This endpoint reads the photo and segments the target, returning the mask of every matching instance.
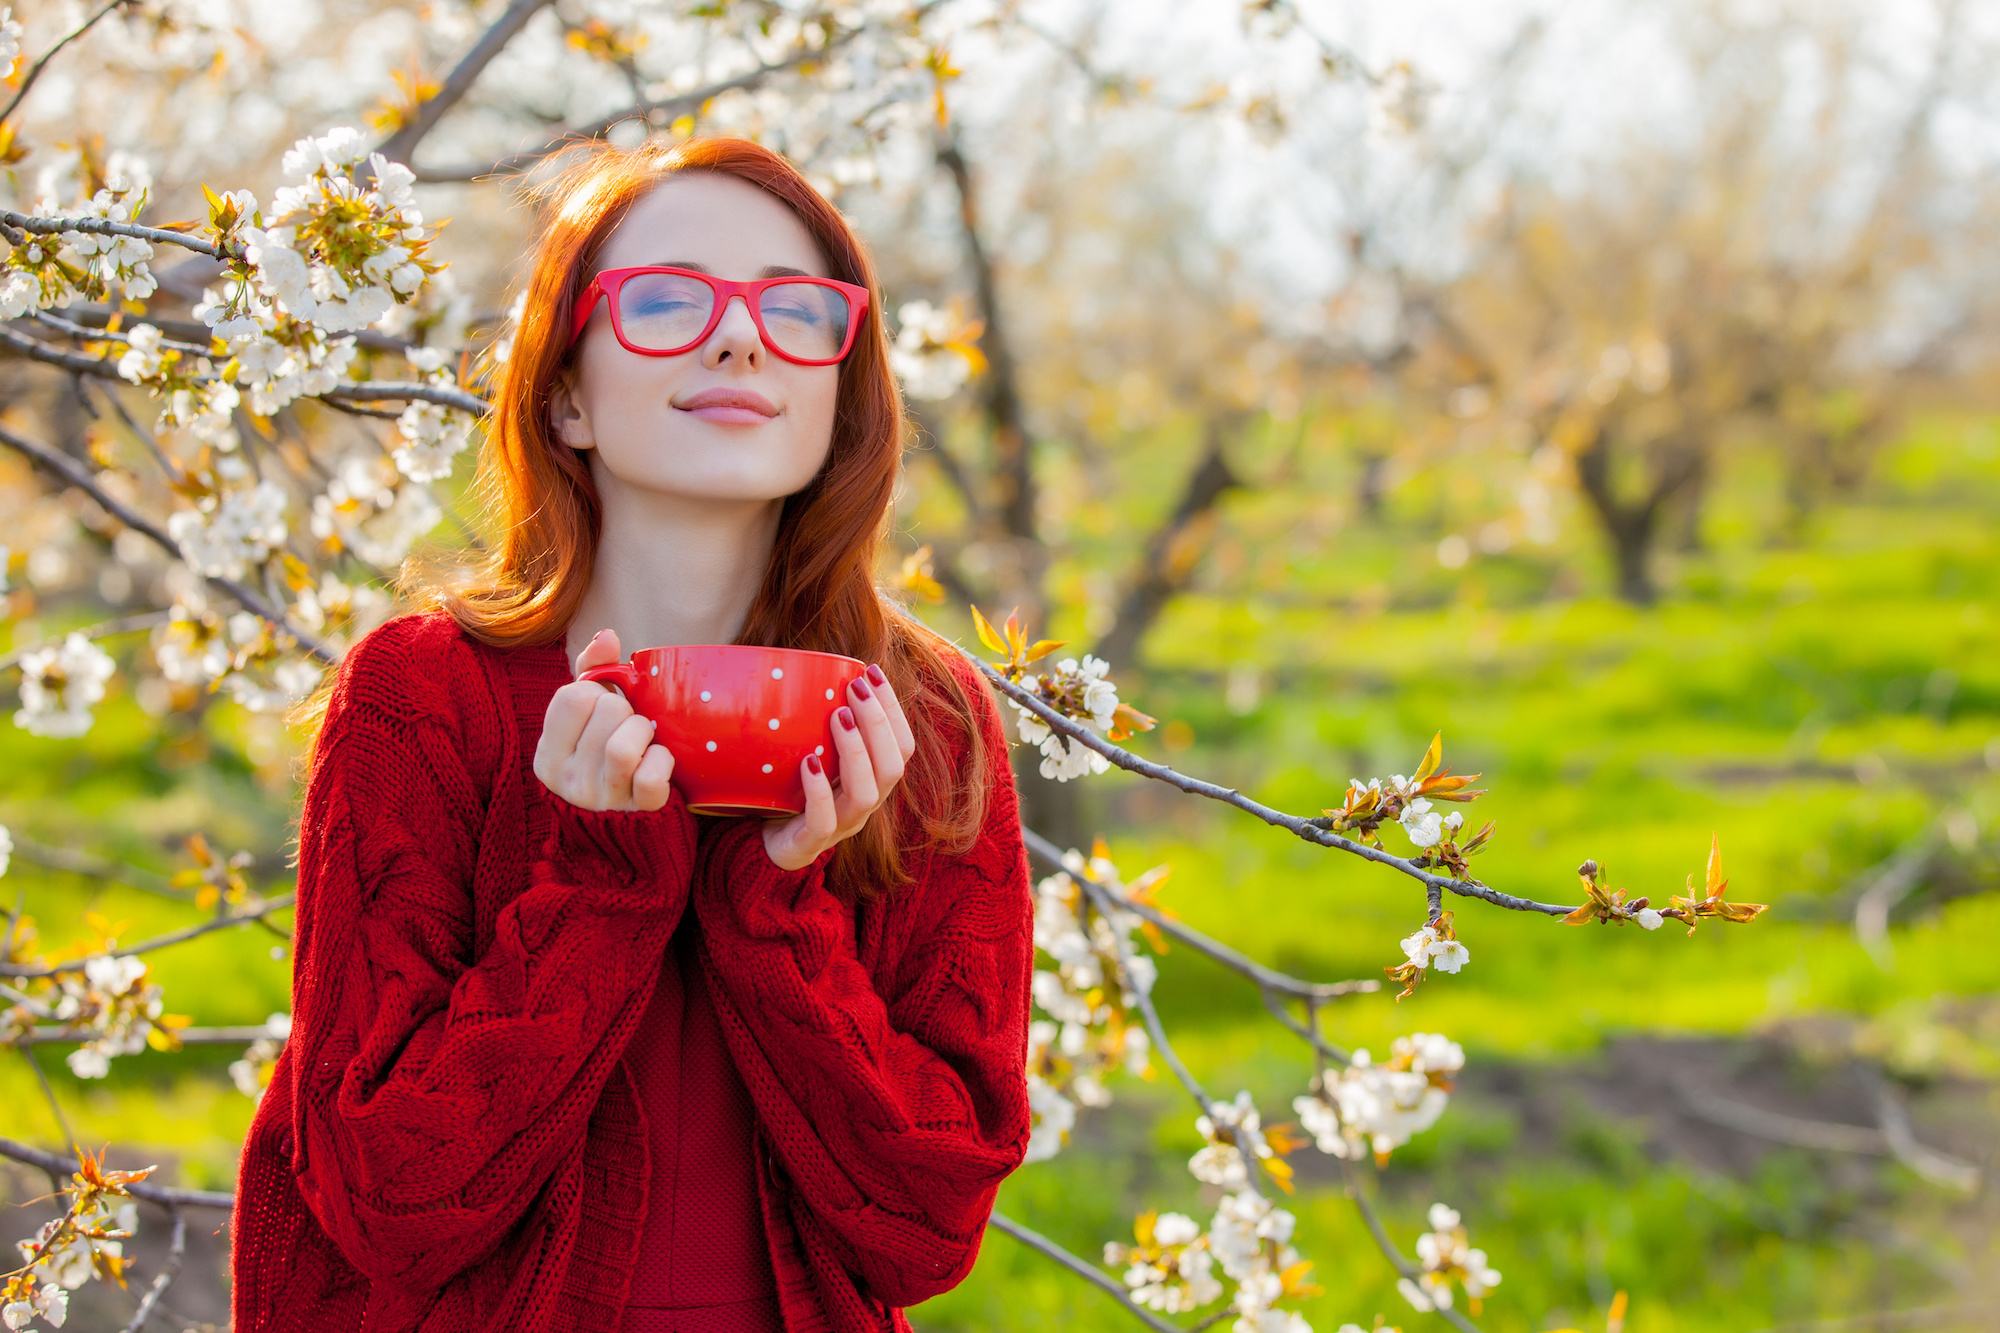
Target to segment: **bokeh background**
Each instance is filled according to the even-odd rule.
[[[1380,1052],[1399,1032],[1446,1032],[1469,1057],[1452,1109],[1383,1172],[1382,1210],[1406,1244],[1434,1199],[1457,1206],[1505,1280],[1480,1319],[1491,1330],[1605,1329],[1615,1304],[1634,1332],[2000,1328],[2000,1213],[1990,1184],[2000,1132],[2000,398],[1994,380],[2000,289],[2000,4],[1970,0],[1234,4],[1232,0],[943,4],[911,21],[921,78],[821,93],[803,79],[723,96],[650,132],[752,131],[796,153],[866,232],[879,259],[918,425],[883,578],[966,644],[971,602],[1109,658],[1124,697],[1162,721],[1133,748],[1297,813],[1336,805],[1349,778],[1408,772],[1437,730],[1456,769],[1482,771],[1501,836],[1477,868],[1494,885],[1565,900],[1586,857],[1633,894],[1679,892],[1718,836],[1734,896],[1772,906],[1754,925],[1641,934],[1462,906],[1469,967],[1397,1004],[1387,991],[1340,1002],[1329,1035]],[[8,127],[13,208],[116,149],[151,165],[155,219],[197,216],[200,185],[268,191],[297,135],[393,118],[503,10],[500,3],[135,3],[54,62]],[[16,841],[3,889],[53,944],[96,927],[130,940],[200,919],[182,887],[189,836],[252,853],[261,891],[286,889],[298,736],[223,694],[174,698],[140,633],[104,640],[122,667],[86,736],[52,740],[0,723],[0,818]],[[733,35],[805,8],[562,1],[539,12],[418,152],[426,216],[452,219],[432,254],[451,261],[453,336],[475,344],[501,330],[530,221],[514,179],[448,177],[617,109],[624,76],[685,88],[730,65]],[[1172,864],[1160,902],[1187,922],[1295,975],[1377,977],[1423,912],[1407,882],[1124,773],[1050,784],[1021,765],[1030,822],[1067,846],[1102,835],[1126,872]],[[1000,1207],[1087,1257],[1148,1209],[1213,1207],[1184,1167],[1200,1139],[1175,1088],[1127,1078],[1057,1157],[1016,1174]],[[120,1057],[103,1080],[72,1078],[52,1049],[38,1058],[79,1140],[197,1187],[228,1188],[252,1103],[230,1080],[228,1046]],[[6,653],[150,607],[167,569],[12,455],[0,455]],[[1310,1070],[1242,981],[1179,948],[1162,957],[1158,1003],[1189,1064],[1220,1094],[1247,1087],[1277,1120]],[[1366,1237],[1327,1159],[1299,1153],[1299,1243],[1325,1293],[1303,1307],[1313,1326],[1423,1325]],[[994,1234],[968,1283],[911,1314],[920,1330],[1121,1329],[1131,1321],[1106,1298]],[[289,1008],[285,916],[154,955],[170,1007],[205,1025],[255,1024]],[[88,459],[107,427],[47,368],[0,359],[0,416]],[[1884,1102],[1904,1108],[1917,1141],[1983,1170],[1970,1192],[1913,1170],[1893,1153],[1801,1147],[1815,1124],[1879,1130]],[[224,1323],[227,1233],[200,1236],[155,1328]],[[51,1148],[63,1140],[26,1059],[0,1059],[3,1132]],[[97,6],[17,4],[32,57]],[[94,1287],[73,1308],[71,1327],[122,1327],[132,1302]],[[433,548],[478,524],[462,457]],[[15,1203],[44,1191],[45,1177],[8,1168]],[[9,1243],[45,1213],[11,1208]]]

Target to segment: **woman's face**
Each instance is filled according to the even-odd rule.
[[[774,355],[763,343],[741,298],[734,298],[705,342],[684,354],[648,357],[625,350],[612,331],[607,303],[601,300],[578,342],[572,369],[552,394],[551,421],[563,444],[594,451],[593,472],[600,485],[703,501],[773,501],[802,490],[820,470],[830,446],[840,366],[801,366]],[[798,217],[776,197],[739,178],[717,173],[692,172],[665,180],[637,202],[613,231],[598,256],[593,271],[660,264],[706,271],[724,279],[749,280],[791,273],[831,277],[814,240]]]

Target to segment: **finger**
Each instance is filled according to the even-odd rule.
[[[585,682],[573,682],[556,690],[545,713],[544,725],[537,747],[536,763],[538,773],[545,757],[551,767],[561,764],[573,753],[598,701],[603,697],[603,689]]]
[[[880,795],[872,759],[853,712],[848,706],[835,710],[832,728],[841,774],[841,790],[837,808],[843,816],[871,811],[879,801]]]
[[[622,660],[622,653],[619,639],[615,631],[607,628],[599,631],[586,646],[578,656],[576,670],[579,674],[590,667],[613,664]]]
[[[591,716],[576,744],[571,764],[573,771],[583,776],[586,781],[595,783],[602,771],[605,761],[605,748],[612,735],[634,712],[621,694],[613,691],[600,693],[594,701]]]
[[[851,683],[849,691],[854,713],[867,746],[879,787],[885,791],[901,778],[904,767],[904,755],[880,701],[878,692],[864,676]]]
[[[632,779],[652,742],[655,724],[649,719],[633,715],[621,722],[606,741],[602,776],[612,807],[621,808],[631,805],[633,794]]]
[[[867,674],[895,735],[899,751],[906,761],[915,753],[916,745],[912,729],[896,692],[879,665],[870,664]]]
[[[636,809],[649,811],[661,809],[670,798],[673,761],[672,753],[664,746],[652,743],[647,749],[631,779],[632,802]]]

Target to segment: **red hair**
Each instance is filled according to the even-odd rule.
[[[564,637],[591,580],[602,518],[601,503],[585,458],[556,439],[549,414],[550,392],[569,364],[572,312],[602,246],[631,207],[660,182],[685,171],[718,172],[750,182],[784,202],[811,232],[832,277],[866,287],[872,298],[851,352],[841,365],[830,451],[818,475],[784,503],[774,551],[737,642],[833,652],[880,664],[904,705],[918,748],[888,804],[857,834],[837,845],[831,870],[834,881],[864,895],[908,880],[900,852],[908,838],[951,853],[972,845],[985,814],[983,735],[972,697],[943,654],[956,651],[886,603],[873,578],[901,460],[906,424],[880,317],[881,296],[867,251],[839,212],[781,155],[742,138],[701,138],[623,149],[600,143],[579,147],[577,160],[531,193],[543,221],[511,350],[501,374],[476,477],[496,533],[481,567],[434,586],[428,599],[447,610],[470,637],[500,647],[548,644]],[[954,762],[948,731],[970,752]]]

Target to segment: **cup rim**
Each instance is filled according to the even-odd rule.
[[[679,645],[664,645],[633,650],[629,655],[630,660],[642,655],[661,654],[699,650],[705,651],[726,650],[761,653],[775,653],[795,657],[824,659],[849,664],[865,670],[865,664],[858,659],[841,654],[812,650],[740,644],[683,644]]]

